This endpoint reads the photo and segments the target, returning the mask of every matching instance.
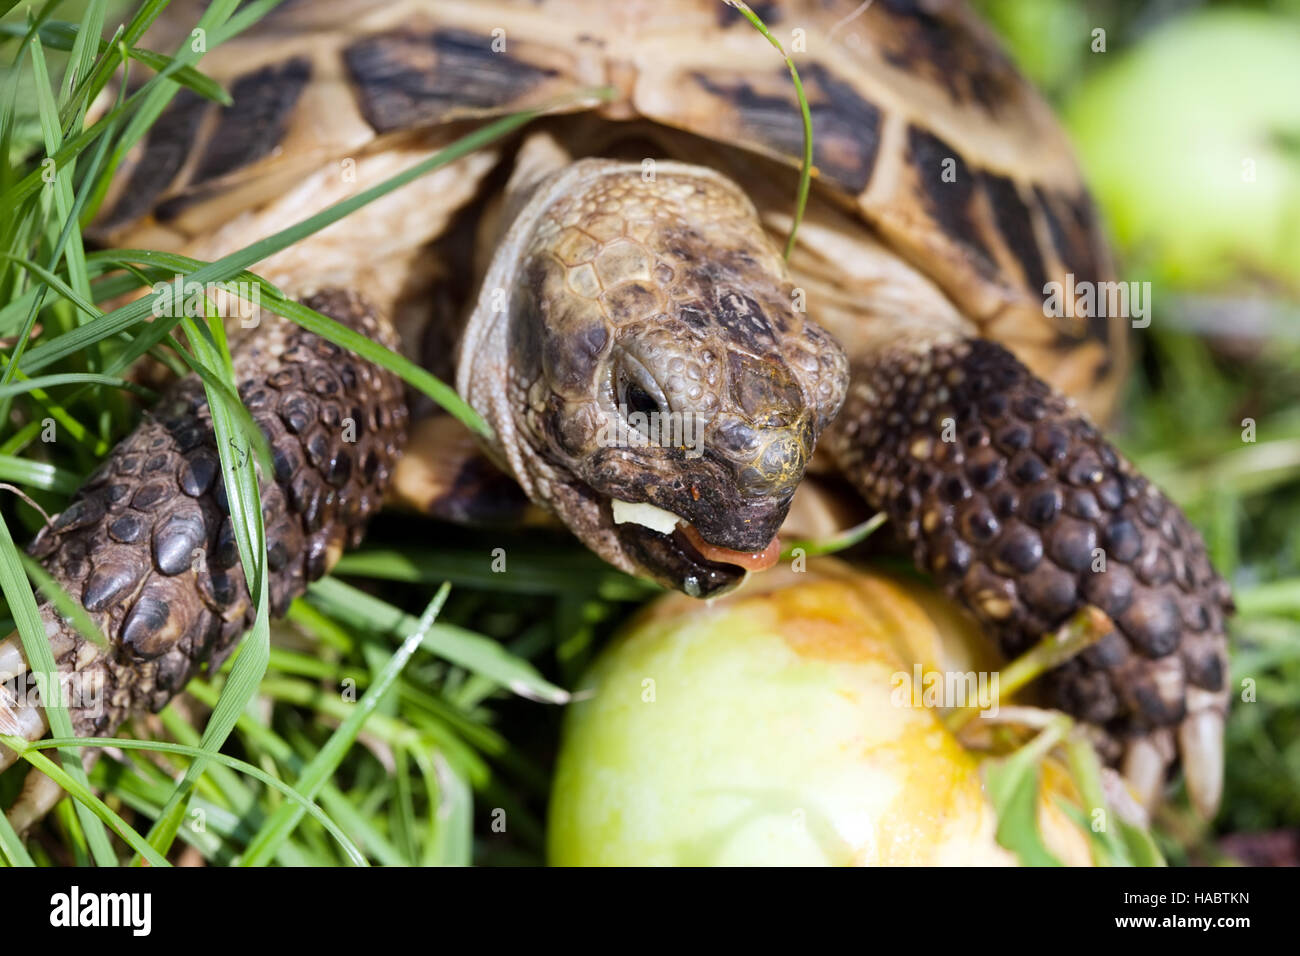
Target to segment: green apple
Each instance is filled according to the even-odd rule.
[[[588,674],[568,715],[552,795],[549,830],[549,860],[557,865],[805,865],[1004,864],[1014,860],[995,840],[996,819],[982,788],[978,762],[943,725],[937,711],[900,694],[900,676],[922,671],[994,671],[997,666],[964,616],[934,592],[878,575],[850,571],[836,561],[810,563],[808,572],[769,571],[740,593],[708,604],[675,595],[657,601],[610,644]],[[1049,800],[1041,802],[1038,819],[1046,842],[1058,858],[1087,863],[1087,840]]]
[[[1185,288],[1207,290],[1243,274],[1271,276],[1300,285],[1300,22],[1257,12],[1217,10],[1181,17],[1123,53],[1091,53],[1094,58],[1115,58],[1090,74],[1065,112],[1088,177],[1121,250],[1157,278]]]

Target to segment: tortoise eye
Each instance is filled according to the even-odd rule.
[[[668,411],[668,402],[654,377],[634,355],[624,355],[618,365],[616,381],[616,397],[620,413],[629,426],[654,441],[658,423],[654,416]]]
[[[660,411],[660,406],[656,399],[636,382],[628,382],[624,389],[621,405],[625,409],[624,414],[642,413],[647,416]]]
[[[653,441],[656,421],[652,416],[664,410],[664,403],[646,386],[655,380],[637,359],[625,358],[619,365],[619,376],[617,380],[617,398],[619,402],[619,413],[631,427]]]

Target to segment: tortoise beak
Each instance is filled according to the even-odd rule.
[[[724,593],[741,583],[749,572],[766,570],[776,564],[780,554],[780,547],[775,532],[781,521],[772,524],[765,520],[756,523],[758,546],[739,549],[718,545],[708,540],[692,522],[678,515],[647,503],[630,503],[613,499],[609,506],[619,544],[641,573],[647,574],[661,583],[697,597],[710,597]],[[731,532],[730,523],[725,523],[724,531]],[[784,517],[785,509],[779,508],[779,516]],[[736,536],[730,532],[724,541]]]
[[[698,598],[716,597],[735,589],[743,582],[748,573],[746,569],[736,564],[711,561],[702,556],[680,531],[664,534],[639,525],[624,524],[618,526],[617,535],[624,550],[639,566],[641,573],[651,575],[658,583]]]

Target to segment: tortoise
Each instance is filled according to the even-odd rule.
[[[323,0],[285,4],[201,64],[230,90],[235,106],[223,109],[182,90],[117,176],[94,230],[102,242],[216,259],[430,156],[487,118],[540,107],[540,115],[510,141],[465,155],[259,264],[257,271],[313,308],[454,379],[492,432],[478,437],[404,390],[396,377],[269,313],[235,333],[239,393],[273,449],[274,474],[261,476],[273,615],[328,570],[384,501],[448,520],[522,522],[545,512],[613,566],[707,600],[776,561],[778,533],[830,530],[881,510],[918,567],[967,609],[1006,655],[1018,654],[1089,607],[1103,614],[1105,636],[1043,678],[1052,702],[1096,728],[1103,755],[1149,805],[1180,758],[1194,805],[1208,815],[1220,799],[1227,686],[1225,619],[1233,605],[1196,529],[1099,433],[1129,366],[1125,316],[1055,314],[1044,300],[1053,282],[1104,283],[1114,274],[1096,211],[1054,116],[965,4],[940,0],[796,0],[757,7],[795,56],[811,109],[816,177],[791,257],[782,257],[804,137],[787,65],[733,7],[703,0],[608,5],[580,0],[461,2]],[[108,734],[130,715],[160,708],[198,671],[221,662],[254,615],[240,567],[202,382],[179,380],[29,548],[110,639],[104,652],[46,604],[41,610],[58,663],[94,690],[98,706],[72,709],[78,734]],[[174,48],[198,15],[184,3],[152,32],[152,48]],[[30,823],[53,799],[33,781],[11,815]],[[31,739],[45,731],[40,712],[20,707],[1,715]],[[0,646],[0,679],[26,668],[16,636]]]

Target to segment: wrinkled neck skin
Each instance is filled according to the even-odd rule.
[[[532,501],[553,510],[549,502],[555,477],[553,467],[526,441],[521,441],[516,422],[516,410],[522,407],[525,384],[512,366],[510,338],[513,321],[533,321],[533,315],[520,315],[527,292],[521,288],[521,277],[538,222],[549,207],[585,177],[576,162],[528,188],[529,196],[509,195],[505,205],[520,208],[497,242],[496,251],[481,284],[479,297],[462,333],[457,369],[456,390],[483,418],[494,431],[494,438],[483,445],[496,464],[513,477]]]
[[[710,169],[667,161],[638,163],[587,158],[564,166],[505,199],[513,217],[499,239],[462,338],[456,387],[496,433],[486,449],[536,503],[555,513],[587,545],[617,567],[700,597],[724,592],[776,558],[776,535],[820,433],[838,411],[847,387],[847,360],[833,339],[795,307],[800,299],[747,197],[734,183]]]

